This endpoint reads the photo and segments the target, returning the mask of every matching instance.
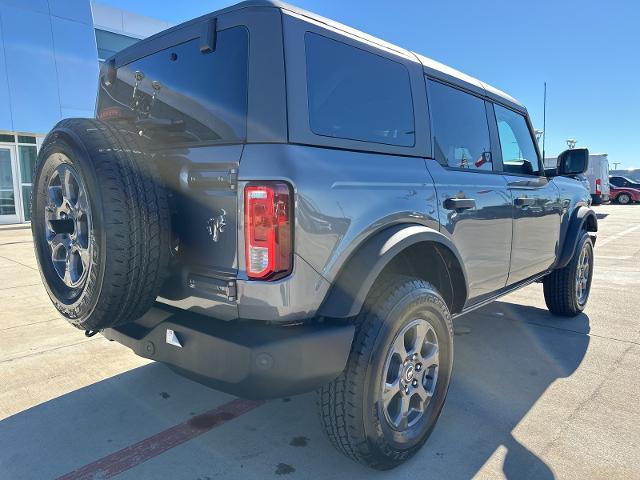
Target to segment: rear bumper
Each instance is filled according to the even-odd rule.
[[[110,340],[116,341],[132,349],[137,355],[164,363],[177,372],[198,382],[228,393],[246,398],[263,399],[293,395],[310,391],[332,380],[340,374],[346,365],[354,333],[354,326],[343,322],[328,322],[311,325],[278,326],[249,322],[222,322],[194,313],[161,307],[155,307],[135,323],[103,330],[102,334]],[[180,346],[168,342],[167,330],[173,330]]]

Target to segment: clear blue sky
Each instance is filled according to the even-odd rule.
[[[565,139],[574,138],[593,153],[608,153],[610,162],[621,162],[620,168],[640,168],[640,147],[636,143],[640,138],[640,0],[612,0],[605,2],[594,0],[540,0],[531,2],[516,0],[449,0],[445,1],[425,0],[297,0],[291,3],[346,24],[449,65],[506,91],[527,106],[536,128],[542,128],[543,81],[548,81],[546,156],[555,155],[566,148]],[[177,23],[237,2],[208,0],[97,0],[111,5],[168,21]]]

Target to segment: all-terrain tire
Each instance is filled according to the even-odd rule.
[[[346,368],[338,378],[317,391],[317,404],[321,422],[330,441],[341,452],[352,459],[370,467],[381,470],[391,469],[406,461],[422,447],[433,429],[440,414],[446,398],[453,364],[453,329],[450,313],[443,299],[433,286],[420,279],[396,276],[378,281],[372,290],[361,312],[355,319],[356,331]],[[388,422],[382,409],[381,388],[389,347],[402,329],[415,318],[427,318],[438,336],[440,364],[434,393],[428,408],[417,424],[402,431],[395,430]]]
[[[591,285],[594,264],[593,243],[588,233],[585,231],[578,242],[573,256],[568,265],[563,268],[554,270],[543,279],[543,287],[545,302],[549,310],[556,315],[572,317],[581,313],[584,309],[587,303]],[[589,270],[585,279],[586,294],[580,298],[577,287],[577,276],[579,272],[581,255],[582,252],[588,256],[589,266]]]
[[[86,330],[98,330],[130,322],[144,314],[151,306],[157,296],[165,277],[169,258],[170,220],[167,195],[151,156],[138,136],[113,124],[94,119],[67,119],[58,123],[46,138],[40,151],[34,179],[32,226],[34,245],[42,279],[49,296],[58,311],[76,327]],[[68,262],[81,228],[86,228],[86,265],[82,261],[75,267],[76,285],[60,272],[66,254]],[[65,191],[62,187],[52,186],[56,181],[61,184],[68,174],[74,180],[66,187],[69,197],[75,196],[76,206],[56,190]],[[57,215],[70,225],[66,230],[51,226],[62,224]],[[83,214],[79,209],[81,195],[88,213]],[[75,211],[80,212],[72,222],[67,221]]]

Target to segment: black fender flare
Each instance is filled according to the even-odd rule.
[[[425,226],[414,224],[403,224],[384,229],[363,242],[345,263],[342,267],[333,284],[318,311],[318,315],[335,318],[347,318],[358,314],[372,286],[380,274],[393,258],[407,248],[420,242],[433,242],[449,249],[455,256],[464,276],[465,287],[468,285],[465,269],[460,254],[451,240],[441,233]]]
[[[592,238],[595,244],[595,233],[598,229],[597,222],[597,217],[595,213],[591,208],[585,206],[581,206],[576,209],[569,222],[569,225],[562,246],[560,250],[560,254],[553,269],[558,269],[566,267],[572,259],[578,242],[582,235],[582,232],[586,231],[593,234]]]

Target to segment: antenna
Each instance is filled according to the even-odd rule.
[[[547,85],[545,80],[544,85],[544,90],[543,113],[543,121],[542,144],[542,151],[543,161],[544,163],[545,154],[545,150],[546,128],[546,114],[547,92]]]

